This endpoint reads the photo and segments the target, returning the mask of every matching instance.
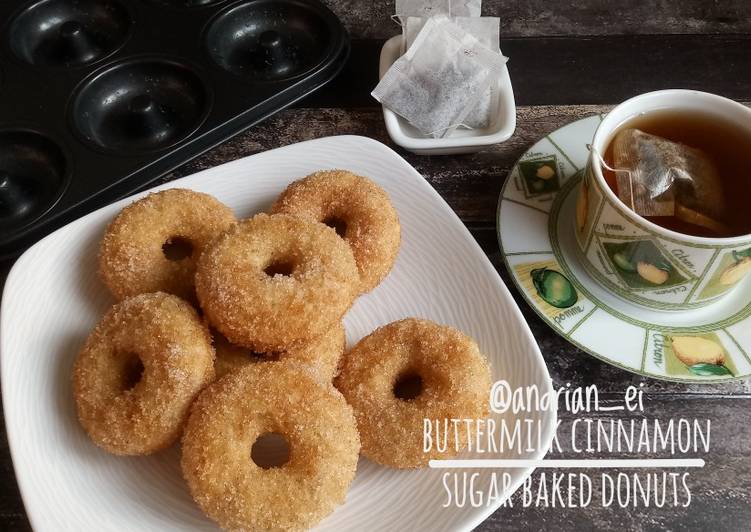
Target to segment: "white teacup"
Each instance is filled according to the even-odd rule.
[[[607,184],[603,175],[600,157],[621,125],[640,115],[661,110],[697,112],[737,124],[751,133],[751,109],[724,97],[698,91],[674,89],[646,93],[621,103],[606,116],[595,133],[587,165],[577,198],[575,229],[585,268],[600,283],[611,292],[628,301],[658,310],[675,311],[701,307],[716,300],[738,284],[751,270],[751,235],[723,238],[710,238],[682,234],[657,225],[635,213],[623,203]],[[626,251],[631,254],[638,247],[640,256],[657,257],[650,262],[644,261],[633,264],[623,258]]]

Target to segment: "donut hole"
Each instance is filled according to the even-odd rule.
[[[143,364],[139,356],[134,353],[128,353],[123,357],[125,358],[122,371],[121,390],[123,392],[133,389],[141,380],[143,376],[144,368]]]
[[[188,239],[178,236],[172,236],[165,241],[162,247],[163,254],[169,261],[179,261],[191,256],[193,252],[193,245]]]
[[[398,377],[393,387],[393,393],[396,398],[405,401],[414,400],[423,392],[423,380],[420,375],[413,371],[408,371]]]
[[[278,361],[280,358],[280,353],[272,351],[268,352],[260,352],[254,351],[250,349],[242,349],[241,354],[245,356],[249,361],[254,362],[263,362]]]
[[[344,237],[346,233],[347,229],[347,225],[346,221],[339,217],[334,215],[331,215],[324,218],[323,223],[328,226],[334,229],[340,237]]]
[[[290,460],[290,446],[288,441],[283,435],[273,432],[267,432],[258,437],[251,447],[251,458],[255,464],[263,469],[269,469],[283,466]]]
[[[284,276],[289,276],[294,272],[295,265],[292,261],[284,259],[280,259],[271,261],[264,269],[264,273],[270,277],[273,277],[277,275]]]
[[[280,358],[280,352],[258,352],[250,350],[246,353],[249,359],[255,362],[261,362],[278,361]]]

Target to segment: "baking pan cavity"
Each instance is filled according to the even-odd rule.
[[[48,138],[36,132],[24,130],[0,130],[0,226],[10,229],[18,229],[30,223],[48,211],[62,195],[66,182],[66,158],[58,145]]]
[[[0,263],[10,260],[47,233],[106,204],[149,187],[161,177],[187,161],[321,88],[338,74],[349,56],[349,38],[339,19],[319,0],[22,0],[18,2],[0,2],[0,168]]]
[[[108,55],[117,49],[126,41],[130,31],[132,21],[127,9],[120,3],[114,0],[44,0],[33,4],[19,13],[11,23],[8,37],[13,51],[19,59],[29,64],[45,67],[72,66],[82,65],[94,62]]]
[[[234,6],[219,14],[210,25],[206,35],[206,42],[211,58],[222,68],[238,76],[252,80],[283,80],[302,75],[314,68],[322,61],[330,44],[331,36],[325,20],[316,10],[303,2],[293,1],[256,0]]]
[[[102,149],[113,151],[140,152],[165,148],[185,137],[198,127],[209,109],[210,101],[204,84],[196,73],[189,67],[175,60],[143,58],[128,60],[108,68],[84,83],[75,98],[71,112],[74,129],[87,141]]]
[[[181,8],[189,8],[202,7],[216,4],[227,1],[225,0],[151,0],[159,4]]]

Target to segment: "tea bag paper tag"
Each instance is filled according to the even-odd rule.
[[[500,18],[496,17],[454,17],[450,20],[465,31],[473,36],[483,45],[491,50],[500,52]],[[404,22],[403,31],[403,51],[406,51],[413,43],[427,21],[427,19],[419,17],[407,17]]]
[[[451,7],[451,0],[395,0],[395,16],[401,23],[404,26],[408,17],[417,17],[426,19],[436,15],[449,15]]]
[[[451,0],[450,5],[450,15],[453,17],[480,17],[481,15],[482,0]]]

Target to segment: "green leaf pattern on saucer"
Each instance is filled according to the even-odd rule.
[[[700,376],[714,376],[733,375],[727,367],[721,365],[717,365],[702,363],[691,365],[688,369],[694,374]]]

